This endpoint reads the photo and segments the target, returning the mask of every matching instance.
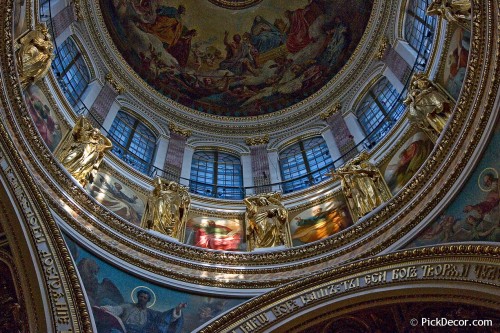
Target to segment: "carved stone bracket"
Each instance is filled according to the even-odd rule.
[[[331,116],[341,111],[341,105],[340,103],[336,103],[335,105],[325,112],[321,113],[320,116],[321,119],[324,120],[328,119]]]
[[[173,123],[170,123],[168,126],[170,130],[171,131],[175,133],[179,134],[183,136],[188,137],[192,135],[192,131],[190,130],[184,129],[178,126]]]
[[[119,94],[123,94],[125,90],[124,87],[119,84],[113,77],[111,73],[107,73],[105,77],[106,82],[109,83],[112,88]]]
[[[246,140],[245,141],[247,145],[252,146],[266,144],[269,142],[269,135],[266,134],[266,135],[259,137],[254,137],[246,138]]]

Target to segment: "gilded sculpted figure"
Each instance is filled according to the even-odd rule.
[[[184,237],[187,219],[190,203],[190,197],[186,188],[173,181],[168,182],[160,178],[156,178],[154,182],[154,188],[149,197],[142,219],[141,226],[164,234],[177,239],[182,242]]]
[[[465,27],[468,28],[470,27],[471,17],[471,0],[433,0],[427,9],[427,14],[440,16],[450,22],[456,23]]]
[[[112,144],[110,140],[102,134],[98,129],[93,127],[87,119],[81,116],[78,119],[72,131],[67,134],[57,151],[56,154],[61,163],[80,183],[84,187],[88,182],[92,182],[106,152],[112,148]]]
[[[409,106],[409,120],[423,130],[435,141],[446,125],[451,115],[451,101],[445,94],[441,92],[433,82],[429,80],[425,74],[421,73],[416,73],[412,77],[407,97],[403,102]]]
[[[19,40],[20,45],[21,44],[16,54],[19,72],[19,75],[22,86],[25,87],[32,83],[36,82],[44,77],[50,68],[54,56],[53,51],[54,49],[51,37],[45,24],[40,23],[36,27],[36,29],[29,32]]]
[[[362,217],[384,202],[390,199],[391,195],[389,190],[382,176],[379,171],[375,166],[368,162],[368,155],[364,152],[336,171],[331,171],[330,175],[335,179],[340,179],[343,192],[347,200],[347,202],[354,219],[356,220]]]
[[[256,248],[266,248],[280,246],[291,247],[291,239],[288,221],[288,212],[281,202],[281,195],[278,193],[267,193],[245,198],[244,202],[246,206],[246,230],[248,246],[248,251],[252,251]]]

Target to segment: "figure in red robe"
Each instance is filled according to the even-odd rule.
[[[286,10],[285,15],[288,19],[290,23],[290,28],[287,37],[286,45],[289,52],[292,53],[297,53],[313,41],[309,34],[309,24],[305,17],[306,9],[298,9],[294,11]]]

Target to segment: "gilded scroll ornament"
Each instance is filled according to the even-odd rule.
[[[183,243],[184,237],[186,225],[190,204],[190,197],[186,187],[180,185],[173,181],[167,181],[159,177],[154,179],[154,188],[150,194],[146,206],[141,223],[141,227],[162,233],[166,235],[177,239]]]
[[[78,119],[72,131],[67,134],[56,151],[56,156],[69,173],[84,187],[95,178],[98,169],[104,157],[106,152],[112,148],[112,142],[101,133],[99,129],[93,127],[89,120],[81,116]]]
[[[119,94],[123,94],[125,91],[125,89],[116,81],[111,73],[107,73],[105,77],[106,82],[108,82],[113,89]]]
[[[268,248],[280,246],[291,247],[291,239],[288,218],[288,212],[281,202],[281,193],[267,193],[245,198],[244,202],[246,206],[246,211],[245,218],[246,224],[247,250],[252,251],[257,248]]]
[[[408,117],[411,122],[423,130],[435,141],[446,125],[451,115],[452,105],[451,100],[431,81],[428,78],[424,73],[415,73],[412,78],[406,99],[402,102],[409,106]]]
[[[266,134],[266,135],[258,137],[254,137],[246,138],[245,141],[248,146],[252,146],[266,144],[269,142],[269,135]]]
[[[332,170],[330,174],[332,178],[341,180],[341,186],[353,218],[353,220],[357,220],[370,212],[384,202],[390,199],[391,193],[386,184],[378,168],[368,162],[368,154],[364,152],[357,157],[353,159],[348,163],[336,171]]]
[[[175,133],[179,134],[185,137],[187,137],[191,136],[192,132],[191,130],[184,129],[180,127],[173,123],[170,123],[168,126],[170,130],[171,131]]]
[[[51,37],[45,24],[41,23],[36,26],[35,30],[31,30],[19,40],[20,46],[16,54],[18,65],[18,71],[21,84],[24,88],[33,83],[37,82],[45,76],[50,68],[54,56],[53,52],[54,48]]]
[[[467,28],[471,27],[470,26],[471,20],[471,0],[433,0],[427,9],[427,15],[435,15],[440,17],[452,23],[456,23]]]
[[[327,111],[320,114],[320,118],[323,120],[325,120],[329,118],[331,116],[339,112],[340,112],[341,108],[342,108],[340,103],[336,103],[333,107],[329,108]]]

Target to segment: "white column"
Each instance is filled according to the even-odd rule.
[[[278,183],[282,181],[280,172],[278,151],[276,150],[270,150],[272,151],[268,151],[268,156],[270,175],[269,174],[271,184]],[[281,191],[281,186],[279,185],[275,185],[271,187],[273,191]]]
[[[356,145],[360,143],[365,137],[364,131],[363,130],[359,123],[357,118],[354,113],[350,112],[348,114],[344,116],[344,119]],[[362,147],[358,147],[358,150],[362,150]]]
[[[399,94],[400,93],[402,92],[404,88],[404,84],[398,79],[389,67],[386,67],[383,73],[383,74],[388,80],[396,90]]]
[[[401,40],[397,40],[394,49],[410,66],[413,66],[417,58],[417,52],[410,46],[408,42]]]
[[[113,122],[116,117],[117,114],[120,109],[120,105],[115,101],[110,108],[108,113],[107,114],[105,119],[104,120],[102,125],[105,130],[108,131],[111,127]]]
[[[192,160],[194,152],[194,147],[192,147],[186,144],[184,150],[183,160],[182,164],[181,173],[181,178],[180,182],[182,185],[189,186],[189,181],[191,168]]]
[[[241,156],[242,171],[243,177],[243,186],[246,187],[250,187],[254,186],[253,180],[252,165],[251,158],[250,154],[246,154]],[[250,188],[245,190],[245,195],[254,193],[254,188]]]
[[[167,153],[168,144],[169,142],[167,136],[160,134],[160,136],[157,141],[156,148],[156,152],[155,159],[153,165],[159,169],[163,169]]]
[[[327,127],[321,134],[327,145],[332,161],[335,161],[341,157],[341,154],[334,137],[329,127]],[[335,166],[335,167],[339,166],[343,164],[343,160],[338,160]]]

